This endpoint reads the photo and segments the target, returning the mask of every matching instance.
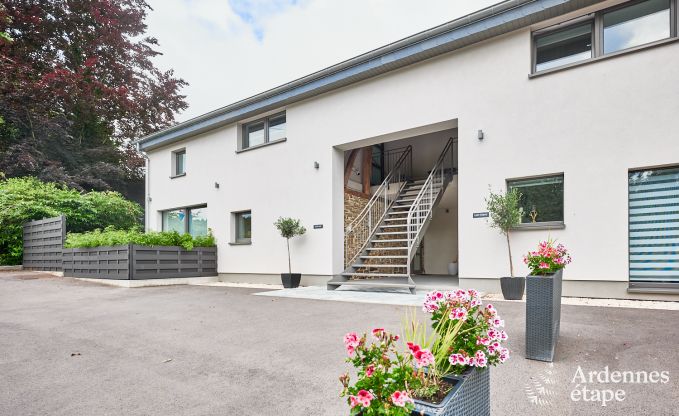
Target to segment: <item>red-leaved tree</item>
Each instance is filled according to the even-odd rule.
[[[130,195],[130,183],[140,184],[143,161],[130,145],[132,140],[172,124],[176,112],[186,108],[185,97],[178,92],[186,83],[181,79],[175,78],[172,71],[161,71],[153,65],[152,58],[159,54],[157,39],[145,35],[147,27],[144,21],[151,7],[143,0],[0,0],[0,32],[8,36],[0,36],[0,168],[8,177],[32,175],[44,180],[60,182],[82,189],[114,189]]]

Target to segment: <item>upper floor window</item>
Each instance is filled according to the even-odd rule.
[[[510,180],[507,181],[507,186],[509,190],[516,189],[521,193],[520,203],[520,207],[523,212],[521,223],[563,223],[564,219],[564,178],[562,174],[556,175]]]
[[[242,135],[241,150],[261,145],[286,139],[286,113],[280,113],[265,118],[248,123],[243,125]]]
[[[533,72],[538,72],[600,57],[670,38],[677,35],[676,20],[671,17],[678,0],[642,0],[629,2],[576,19],[570,23],[566,22],[534,33],[534,59]]]
[[[172,176],[181,176],[186,174],[186,150],[184,149],[173,152],[173,159]]]

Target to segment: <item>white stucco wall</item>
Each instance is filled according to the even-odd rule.
[[[565,274],[565,279],[627,281],[627,169],[679,163],[679,93],[676,87],[679,76],[679,43],[673,43],[529,80],[531,52],[530,29],[525,29],[290,106],[287,110],[287,141],[236,155],[237,127],[229,126],[177,144],[150,152],[150,228],[160,229],[159,210],[203,203],[208,203],[208,222],[219,240],[219,271],[223,273],[279,273],[286,268],[285,240],[277,236],[272,224],[281,215],[301,218],[309,233],[293,242],[293,267],[303,274],[330,275],[342,271],[342,220],[343,158],[343,150],[400,136],[394,133],[443,122],[458,127],[459,171],[458,200],[460,277],[495,278],[508,273],[505,240],[482,219],[472,219],[472,212],[484,211],[488,186],[503,190],[507,178],[564,172],[565,184],[565,229],[550,231],[520,231],[511,236],[519,275],[527,273],[520,256],[549,234],[570,247],[574,261]],[[252,208],[252,246],[229,246],[229,212]],[[187,152],[187,176],[170,180],[170,151],[184,146]],[[486,132],[484,141],[476,139],[479,128]],[[324,229],[314,230],[313,224],[323,224]],[[316,171],[314,161],[321,163]]]

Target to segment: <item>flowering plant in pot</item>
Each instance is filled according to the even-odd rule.
[[[512,229],[521,224],[521,220],[523,212],[520,206],[521,193],[516,189],[512,189],[504,193],[495,193],[490,190],[486,202],[490,218],[490,226],[497,229],[505,236],[508,250],[510,277],[500,277],[501,288],[504,298],[508,300],[518,300],[523,298],[525,283],[525,277],[514,277],[513,261],[510,240],[510,233]]]
[[[351,386],[349,374],[345,374],[340,377],[340,381],[344,387],[341,396],[346,397],[351,410],[351,415],[409,415],[414,406],[406,387],[418,383],[409,357],[398,352],[395,343],[399,340],[399,336],[391,334],[381,328],[372,329],[371,338],[366,333],[361,336],[352,332],[345,335],[344,344],[349,358],[347,359],[357,370],[357,381]]]
[[[407,315],[404,321],[404,338],[407,353],[400,354],[393,345],[398,338],[376,330],[380,336],[378,345],[368,344],[366,336],[358,337],[354,332],[345,335],[345,345],[351,361],[358,370],[358,380],[354,386],[349,386],[349,378],[345,374],[341,379],[353,414],[408,414],[409,410],[418,415],[455,414],[478,416],[490,414],[489,367],[505,362],[509,357],[509,350],[501,344],[508,338],[503,329],[504,323],[491,303],[483,307],[477,291],[460,289],[452,292],[435,291],[428,293],[422,309],[431,316],[432,331],[413,314]]]
[[[562,244],[555,245],[555,241],[551,239],[539,243],[537,251],[531,251],[524,256],[524,262],[530,270],[530,275],[539,276],[553,275],[558,271],[564,269],[566,265],[570,264],[572,260],[567,248]]]
[[[526,358],[544,361],[553,362],[560,329],[561,296],[562,290],[562,273],[566,265],[571,263],[571,256],[563,244],[555,244],[554,240],[549,239],[539,243],[537,250],[527,253],[524,257],[524,262],[530,268],[530,273],[526,279]]]
[[[300,236],[306,233],[306,229],[301,224],[300,219],[286,218],[281,217],[273,224],[278,230],[282,237],[286,238],[287,246],[289,271],[287,274],[282,272],[281,278],[284,288],[295,288],[299,286],[301,279],[301,274],[297,273],[292,274],[290,254],[290,239],[296,236]]]

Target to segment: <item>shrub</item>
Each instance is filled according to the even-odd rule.
[[[137,203],[127,200],[118,192],[97,192],[81,193],[73,189],[53,183],[47,183],[31,177],[0,180],[0,264],[21,264],[23,250],[22,225],[29,221],[65,214],[67,221],[67,229],[74,232],[81,232],[109,226],[126,229],[140,224],[142,209]]]
[[[168,232],[143,232],[135,228],[128,230],[119,230],[112,227],[108,227],[102,231],[98,229],[89,232],[81,233],[68,233],[65,245],[68,248],[96,247],[120,245],[135,244],[145,246],[181,246],[187,250],[191,250],[195,247],[211,247],[215,246],[215,239],[210,230],[207,236],[202,236],[194,237],[189,234],[180,234],[176,231]]]
[[[539,243],[538,251],[532,251],[524,256],[524,262],[530,270],[530,275],[547,275],[552,274],[563,268],[571,262],[571,257],[567,250],[563,244],[554,245],[554,241],[550,239]]]

